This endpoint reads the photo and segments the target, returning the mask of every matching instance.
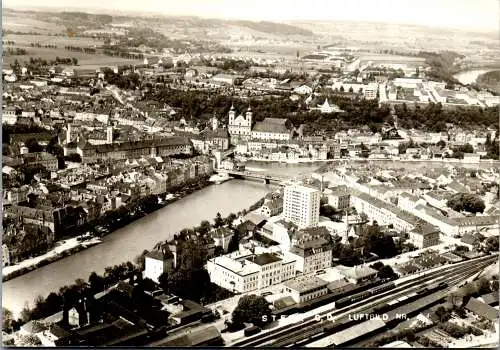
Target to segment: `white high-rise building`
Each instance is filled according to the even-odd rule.
[[[317,189],[295,184],[290,186],[285,187],[284,194],[284,202],[283,211],[285,219],[294,223],[300,228],[314,227],[318,225],[319,217],[321,192]]]

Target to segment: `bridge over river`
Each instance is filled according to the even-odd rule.
[[[215,171],[216,173],[227,174],[232,177],[236,178],[254,180],[259,180],[268,185],[271,182],[279,182],[277,183],[288,182],[294,180],[294,178],[289,176],[276,175],[260,173],[258,172],[244,171],[230,170],[216,169]]]

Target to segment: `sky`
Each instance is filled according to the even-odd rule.
[[[169,15],[188,15],[211,18],[277,21],[298,20],[336,20],[382,22],[421,25],[440,27],[457,28],[468,30],[499,30],[499,22],[500,0],[309,0],[305,1],[289,0],[134,0],[86,0],[82,1],[68,0],[4,0],[2,7],[39,7],[43,6],[60,8],[90,10],[94,12],[99,9],[112,10],[150,12]]]

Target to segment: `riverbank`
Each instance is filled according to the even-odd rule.
[[[190,182],[172,190],[173,193],[167,192],[156,195],[150,195],[139,199],[139,202],[132,206],[128,207],[126,211],[122,211],[118,214],[112,212],[107,217],[99,219],[97,223],[94,223],[94,230],[98,237],[102,237],[114,232],[162,208],[179,200],[188,195],[204,188],[211,184],[208,176]],[[116,212],[123,210],[123,207],[119,207]]]
[[[145,250],[148,250],[161,240],[170,240],[184,228],[198,226],[202,220],[211,220],[220,212],[223,217],[247,208],[265,195],[269,191],[276,189],[275,185],[266,185],[256,182],[235,179],[216,186],[208,186],[167,205],[151,214],[137,220],[126,226],[106,235],[100,244],[23,275],[5,282],[2,287],[2,305],[18,316],[25,306],[34,307],[34,301],[38,296],[45,297],[52,292],[57,292],[61,286],[73,283],[76,278],[81,278],[86,280],[91,273],[104,274],[106,267],[118,265],[125,261],[132,261]],[[292,174],[297,171],[296,167],[289,167],[277,169]]]
[[[22,275],[41,267],[64,258],[70,255],[91,247],[102,242],[100,239],[95,237],[85,241],[80,241],[79,238],[84,236],[79,236],[67,240],[56,242],[60,244],[42,255],[21,261],[19,264],[2,267],[2,281],[4,282]]]
[[[336,160],[334,159],[330,159],[322,160],[314,159],[302,158],[296,159],[278,160],[274,160],[263,158],[254,157],[251,157],[247,158],[248,161],[263,162],[281,163],[292,164],[309,163],[330,162]]]
[[[449,158],[416,159],[402,159],[398,157],[390,158],[366,158],[358,157],[320,160],[316,159],[281,160],[272,160],[263,158],[251,157],[247,161],[274,163],[284,163],[288,164],[309,163],[315,163],[342,162],[346,163],[353,162],[383,162],[385,161],[402,162],[423,163],[427,162],[449,164],[482,165],[500,165],[500,161],[492,159],[480,159],[479,162],[469,161],[463,159]]]
[[[165,193],[157,197],[164,197],[158,203],[156,207],[148,207],[145,212],[143,209],[126,212],[127,217],[121,217],[112,222],[108,223],[104,232],[100,232],[99,236],[85,241],[79,241],[83,235],[56,242],[57,246],[42,255],[21,261],[19,264],[3,267],[2,272],[2,281],[5,282],[52,263],[82,251],[101,242],[100,238],[113,232],[139,219],[180,199],[185,196],[210,185],[207,179],[203,178],[198,181],[187,185],[174,193]]]

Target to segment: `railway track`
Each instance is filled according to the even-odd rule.
[[[339,322],[339,327],[342,328],[342,325],[349,325],[349,327],[343,327],[348,328],[354,324],[349,324],[349,314],[354,312],[357,313],[374,313],[374,306],[366,306],[354,311],[347,311],[340,310],[335,321],[326,320],[316,324],[316,326],[311,325],[309,328],[302,333],[292,334],[270,343],[262,344],[263,345],[270,345],[274,347],[279,347],[308,344],[319,339],[323,334],[328,333],[323,329],[327,326],[334,326],[335,322]],[[442,292],[444,296],[447,294],[443,291],[447,291],[452,288],[455,283],[462,281],[474,275],[483,268],[491,264],[486,262],[463,269],[460,273],[449,272],[444,276],[432,282],[432,284],[444,282],[448,284],[449,287],[444,288],[436,293]],[[380,304],[388,300],[387,299],[380,300]],[[360,320],[358,323],[366,320]],[[401,303],[405,303],[404,299]],[[399,306],[394,307],[398,308]]]
[[[493,256],[487,256],[456,264],[445,271],[435,271],[413,280],[403,282],[395,288],[367,298],[356,303],[337,310],[334,306],[327,310],[305,318],[300,322],[284,326],[256,336],[233,343],[229,346],[257,346],[273,344],[283,338],[288,338],[296,332],[301,332],[303,336],[311,336],[318,332],[318,327],[321,331],[320,322],[326,321],[326,315],[335,316],[354,308],[362,307],[375,301],[382,302],[381,298],[390,297],[404,293],[408,293],[409,288],[419,289],[424,287],[426,282],[428,282],[443,275],[456,274],[464,270],[464,267],[474,268],[474,266],[486,266],[497,260],[497,255]]]

